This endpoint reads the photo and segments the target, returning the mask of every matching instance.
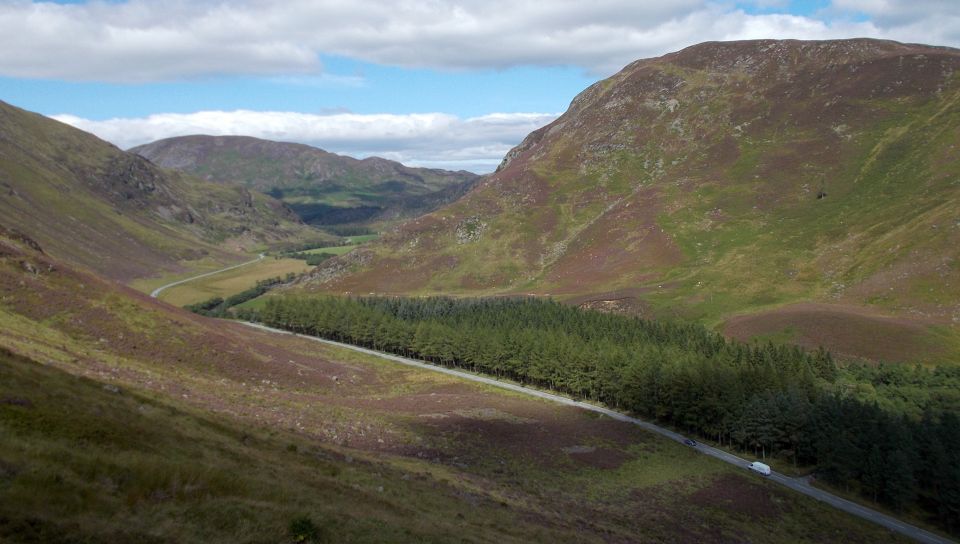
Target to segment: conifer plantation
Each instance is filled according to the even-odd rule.
[[[727,339],[697,324],[654,321],[584,310],[541,299],[515,298],[460,299],[444,298],[304,298],[272,297],[261,310],[241,310],[240,317],[295,332],[340,341],[503,378],[531,386],[559,391],[653,419],[765,458],[772,457],[798,465],[815,465],[818,477],[898,510],[922,508],[953,531],[960,529],[960,420],[957,416],[960,369],[892,366],[838,365],[826,350],[811,352],[785,345],[749,345]]]

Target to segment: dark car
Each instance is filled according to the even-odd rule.
[[[684,444],[691,447],[695,447],[698,445],[696,441],[693,440],[688,438],[684,440]]]

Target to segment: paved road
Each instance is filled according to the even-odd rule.
[[[310,336],[296,334],[253,323],[244,323],[249,326],[274,333],[288,334],[386,359],[403,364],[459,377],[470,380],[602,414],[617,420],[633,424],[681,443],[688,437],[646,421],[603,407],[554,394],[491,378],[427,363],[356,346]],[[892,517],[811,486],[804,480],[773,472],[767,478],[800,493],[821,501],[846,512],[872,522],[926,544],[951,544],[953,541],[911,525]],[[749,461],[719,449],[698,443],[695,447],[698,451],[747,470],[750,465]]]
[[[252,264],[265,258],[265,254],[261,253],[256,259],[214,271],[195,276],[167,284],[157,288],[150,293],[150,297],[157,298],[161,292],[169,288],[198,279],[210,276]]]

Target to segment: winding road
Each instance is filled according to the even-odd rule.
[[[258,262],[265,258],[265,254],[261,253],[256,259],[210,272],[187,278],[164,285],[153,290],[150,294],[151,297],[158,298],[159,294],[166,289],[192,281],[198,279],[211,276]]]
[[[492,378],[356,346],[306,335],[302,335],[253,323],[245,322],[247,326],[274,333],[290,335],[378,357],[402,364],[454,376],[562,404],[602,414],[617,420],[632,424],[683,444],[687,437],[664,427],[600,406],[551,393]],[[909,524],[890,516],[812,486],[804,479],[794,478],[775,472],[765,477],[779,484],[832,506],[843,511],[879,525],[925,544],[955,544],[954,541]],[[749,471],[750,461],[727,452],[698,442],[693,448],[702,453],[739,467]],[[167,284],[152,291],[149,296],[156,298],[162,291],[178,285],[252,264],[264,259],[265,255],[261,253],[256,259]]]
[[[244,323],[245,325],[269,332],[291,335],[371,355],[406,365],[446,374],[566,405],[573,406],[605,415],[614,419],[635,425],[683,444],[687,437],[649,422],[603,407],[554,394],[491,378],[427,363],[352,345],[310,336],[297,334],[253,323]],[[950,544],[955,542],[895,518],[814,487],[802,479],[790,477],[773,471],[767,478],[779,484],[823,502],[848,513],[872,522],[925,544]],[[698,443],[694,448],[702,453],[747,470],[751,461],[710,446]]]

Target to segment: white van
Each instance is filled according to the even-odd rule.
[[[766,476],[770,475],[771,471],[770,467],[766,464],[759,462],[755,461],[755,462],[750,463],[749,468],[754,471]]]

